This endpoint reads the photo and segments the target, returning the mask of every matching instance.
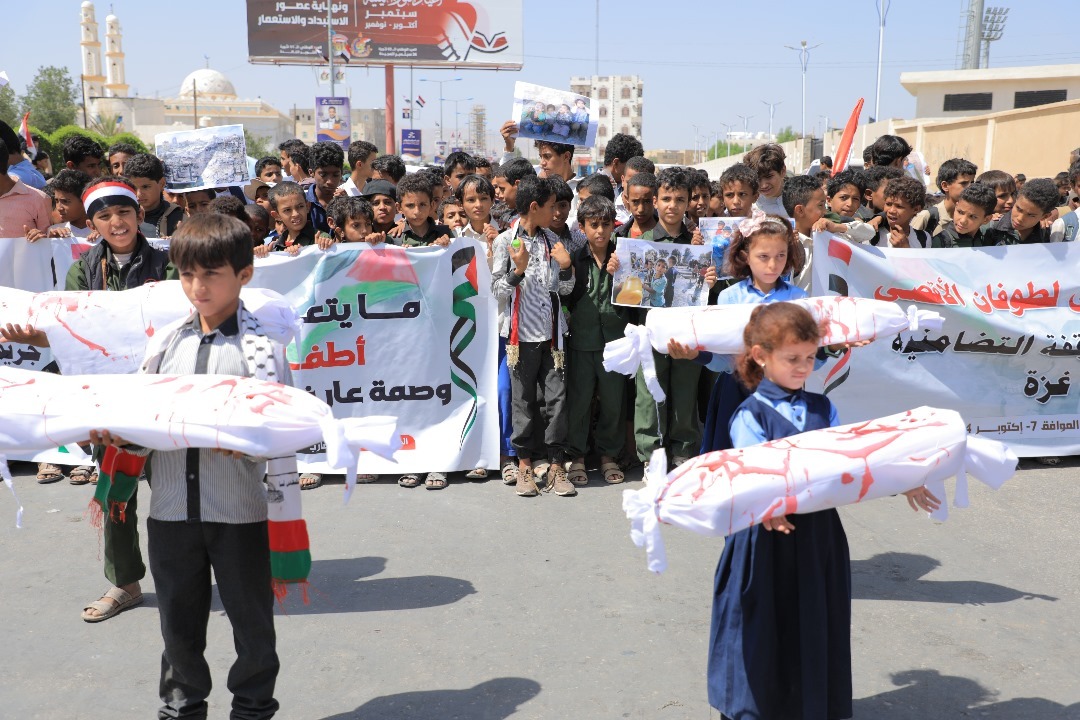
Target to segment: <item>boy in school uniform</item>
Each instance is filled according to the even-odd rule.
[[[636,239],[644,239],[644,235],[651,232],[657,226],[658,220],[656,209],[656,198],[659,188],[656,176],[651,173],[642,172],[633,174],[627,181],[623,194],[627,208],[631,214],[630,221],[622,224],[615,231],[615,236]]]
[[[744,155],[743,162],[758,174],[759,195],[756,205],[764,213],[787,217],[782,198],[784,179],[786,175],[786,155],[780,144],[768,143],[754,148]]]
[[[357,140],[349,143],[348,158],[351,171],[348,179],[337,188],[335,195],[346,195],[354,197],[359,197],[366,182],[370,180],[373,172],[372,165],[378,154],[378,148],[370,142]]]
[[[314,244],[316,239],[316,231],[312,223],[307,193],[300,185],[294,182],[285,181],[275,185],[267,195],[271,206],[271,214],[274,219],[283,221],[284,231],[270,246],[264,246],[270,251],[288,250],[294,247],[296,253],[300,248]]]
[[[330,228],[327,222],[326,206],[332,201],[342,180],[344,157],[344,152],[338,144],[331,142],[317,142],[309,148],[314,183],[308,186],[305,194],[309,207],[310,221],[316,232],[329,233]]]
[[[184,217],[184,209],[179,206],[164,199],[163,193],[165,186],[165,169],[161,160],[152,154],[144,153],[137,153],[128,158],[124,165],[125,175],[135,187],[144,216],[144,222],[152,227],[156,233],[150,237],[171,237]]]
[[[283,180],[283,173],[282,162],[278,157],[266,156],[257,161],[255,168],[255,177],[270,186],[278,183]]]
[[[723,215],[727,217],[749,217],[759,197],[758,173],[749,166],[743,163],[736,163],[723,172],[718,182],[723,210]]]
[[[1059,200],[1058,191],[1053,180],[1046,178],[1034,178],[1026,182],[1017,195],[1013,207],[998,220],[990,225],[989,236],[996,240],[999,236],[1004,238],[1005,244],[1035,244],[1061,241],[1064,237],[1064,223],[1060,218],[1048,227],[1043,226],[1043,221],[1049,220]]]
[[[1005,244],[1005,237],[1000,234],[990,238],[982,226],[987,223],[995,209],[997,201],[994,190],[987,185],[978,182],[967,185],[955,203],[951,214],[952,220],[941,227],[939,232],[932,237],[932,247],[939,248],[964,247],[982,247],[1001,244]]]
[[[548,179],[555,194],[555,212],[550,229],[566,247],[568,253],[573,255],[587,244],[587,240],[583,232],[579,229],[570,225],[568,221],[571,214],[571,209],[576,203],[575,193],[565,181],[559,176],[549,176]]]
[[[545,489],[562,496],[576,495],[576,488],[567,478],[567,430],[564,339],[567,326],[561,308],[562,299],[570,295],[576,285],[572,261],[563,244],[547,229],[554,216],[555,194],[548,179],[524,176],[514,187],[519,220],[514,226],[501,234],[495,242],[493,262],[493,293],[508,309],[500,319],[500,334],[507,339],[507,362],[511,375],[513,433],[510,441],[519,460],[514,492],[526,498],[538,494],[533,465],[534,459],[550,460]]]
[[[936,180],[938,189],[944,194],[944,199],[939,203],[918,213],[911,223],[912,228],[924,230],[935,236],[944,225],[952,221],[952,212],[963,190],[974,181],[977,173],[977,166],[968,160],[960,158],[953,158],[943,162],[939,168]]]
[[[443,246],[449,245],[454,233],[447,226],[431,222],[432,185],[429,179],[422,174],[417,173],[405,177],[398,184],[397,189],[400,209],[406,223],[399,239],[401,245],[407,247],[421,247],[433,244]]]
[[[389,181],[372,179],[368,181],[363,188],[361,196],[371,204],[374,216],[373,227],[373,232],[380,233],[387,233],[396,227],[395,219],[398,212],[398,192],[396,186]]]
[[[606,343],[622,338],[629,318],[629,308],[612,305],[612,274],[609,270],[609,262],[616,248],[612,235],[616,211],[612,201],[596,194],[581,201],[578,210],[578,222],[588,241],[572,256],[576,285],[568,300],[570,333],[567,344],[567,372],[568,438],[570,463],[568,480],[577,487],[588,483],[584,461],[590,431],[594,390],[598,397],[598,417],[592,433],[605,481],[614,484],[625,480],[617,461],[625,447],[625,407],[626,381],[620,374],[607,372],[603,366],[603,351]]]
[[[905,248],[931,248],[931,237],[929,233],[912,227],[911,222],[925,205],[925,187],[922,182],[906,175],[888,181],[883,191],[885,219],[871,243],[880,247]]]
[[[846,223],[856,219],[860,219],[859,212],[864,194],[863,176],[858,172],[850,168],[844,170],[828,179],[826,189],[829,211],[825,213],[825,217],[834,223]]]
[[[639,370],[636,377],[636,392],[634,418],[634,433],[638,459],[647,463],[653,452],[663,447],[676,465],[697,454],[701,440],[696,407],[701,364],[688,360],[678,360],[653,351],[657,379],[666,396],[665,402],[657,403],[646,385],[643,373]],[[682,168],[665,168],[656,177],[656,200],[657,218],[654,226],[639,235],[642,240],[680,244],[693,244],[695,238],[683,221],[689,197],[691,181],[690,175]],[[715,268],[711,268],[706,280],[710,290],[715,282]],[[632,212],[635,183],[639,175],[634,175],[629,189]],[[647,310],[638,310],[639,324],[644,323]],[[612,272],[619,268],[616,258]],[[674,283],[674,278],[665,272],[669,281]]]
[[[237,656],[228,676],[233,718],[268,719],[280,708],[273,695],[280,665],[276,650],[265,475],[296,474],[295,455],[263,460],[205,449],[150,452],[129,446],[106,429],[91,434],[93,441],[139,455],[148,455],[146,469],[152,485],[148,530],[150,567],[154,580],[164,648],[159,686],[162,703],[157,717],[206,717],[212,680],[205,653],[213,577],[232,628]],[[146,359],[143,373],[235,375],[288,383],[291,377],[282,346],[269,338],[240,300],[240,290],[254,274],[249,229],[239,220],[212,212],[187,220],[173,238],[169,254],[179,268],[183,290],[197,311],[165,332],[158,351]],[[252,354],[261,361],[256,369]]]

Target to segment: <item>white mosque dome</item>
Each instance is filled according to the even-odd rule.
[[[183,81],[180,91],[180,96],[192,96],[197,88],[199,95],[213,95],[227,97],[236,97],[236,91],[230,80],[221,72],[207,68],[203,68],[190,73]]]

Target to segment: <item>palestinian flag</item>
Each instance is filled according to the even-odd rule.
[[[477,259],[474,247],[465,247],[455,252],[450,260],[454,285],[452,311],[457,318],[450,336],[451,381],[472,397],[472,405],[459,438],[459,446],[463,446],[465,441],[475,424],[478,412],[477,376],[462,356],[476,337],[477,321],[475,308],[470,300],[479,294],[477,275]]]
[[[100,529],[106,520],[124,522],[127,503],[135,492],[139,478],[142,473],[147,459],[147,455],[137,455],[114,446],[107,446],[100,463],[99,478],[94,495],[90,503],[91,525]]]

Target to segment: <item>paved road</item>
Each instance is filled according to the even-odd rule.
[[[707,703],[704,676],[712,575],[722,542],[667,528],[670,569],[659,577],[649,573],[621,512],[621,491],[596,477],[576,498],[519,498],[499,483],[455,484],[440,493],[381,484],[360,487],[349,506],[342,507],[340,485],[303,493],[315,558],[310,605],[291,594],[276,622],[283,668],[278,687],[282,718],[340,720],[557,718],[718,719]],[[843,510],[854,562],[853,646],[856,719],[971,718],[1014,720],[1080,718],[1080,601],[1077,509],[1080,505],[1080,461],[1052,470],[1025,463],[1019,475],[996,494],[972,482],[972,507],[939,526],[910,512],[899,498]],[[145,581],[146,604],[102,624],[88,625],[78,618],[82,604],[104,591],[98,537],[83,515],[92,491],[63,484],[39,486],[26,476],[17,479],[26,510],[25,529],[15,530],[12,497],[0,488],[5,622],[0,634],[6,657],[0,677],[0,716],[7,718],[153,718],[161,646],[151,580]],[[215,678],[211,717],[226,717],[229,699],[224,680],[232,655],[228,621],[215,601],[208,654]]]

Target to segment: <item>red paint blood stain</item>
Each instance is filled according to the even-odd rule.
[[[841,477],[841,482],[844,484],[849,484],[855,480],[854,476],[849,473],[843,473]]]
[[[155,331],[151,321],[145,329],[145,333],[147,337],[154,337]]]
[[[106,348],[88,339],[83,337],[74,331],[64,320],[57,316],[56,319],[69,333],[73,338],[91,350],[100,352],[105,357],[111,357]]]

